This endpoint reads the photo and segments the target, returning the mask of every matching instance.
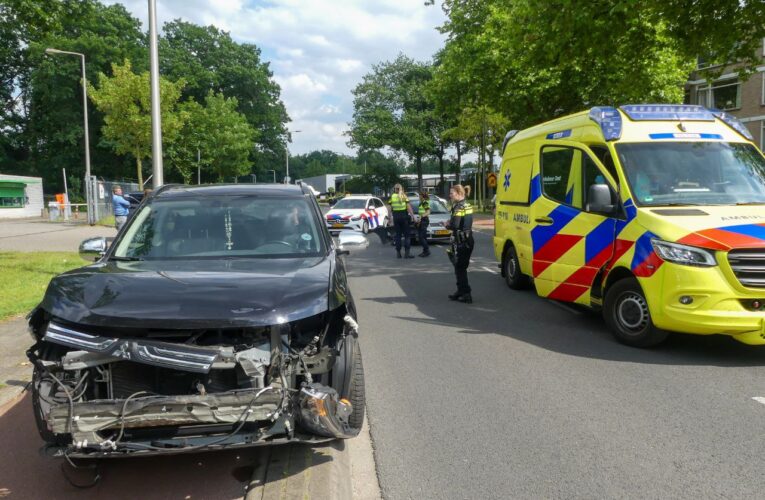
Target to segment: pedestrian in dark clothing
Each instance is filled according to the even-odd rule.
[[[411,235],[410,232],[410,222],[413,215],[413,211],[411,205],[400,184],[396,184],[393,189],[393,193],[389,201],[393,215],[393,221],[395,229],[395,245],[398,258],[402,258],[401,252],[402,240],[405,249],[405,253],[404,257],[408,259],[415,257],[410,254]]]
[[[427,257],[430,255],[429,246],[427,239],[427,230],[429,225],[430,207],[429,195],[424,191],[420,193],[420,203],[418,209],[418,220],[417,224],[418,232],[418,238],[422,247],[422,252],[417,256],[422,257]]]
[[[457,284],[457,291],[453,294],[449,295],[449,299],[472,304],[471,288],[468,282],[467,271],[474,246],[474,241],[472,233],[473,207],[465,200],[470,192],[470,186],[454,185],[450,191],[450,198],[452,202],[451,217],[446,226],[452,231],[450,254],[450,259],[454,265]]]

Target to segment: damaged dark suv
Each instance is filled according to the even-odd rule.
[[[29,314],[29,326],[36,343],[26,352],[33,365],[33,405],[40,436],[61,454],[77,457],[156,454],[291,442],[316,442],[358,435],[364,416],[364,379],[355,310],[348,286],[343,255],[349,246],[366,246],[366,238],[357,234],[344,235],[338,245],[329,235],[315,197],[304,187],[283,185],[165,186],[145,202],[108,248],[103,238],[84,241],[80,253],[94,255],[97,262],[53,278],[40,305]]]

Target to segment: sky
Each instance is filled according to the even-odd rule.
[[[160,30],[163,23],[178,18],[201,25],[214,25],[230,33],[235,40],[255,44],[261,49],[263,60],[269,62],[275,79],[282,89],[281,96],[292,122],[288,125],[294,139],[290,147],[291,154],[300,154],[319,149],[326,149],[341,153],[353,153],[346,145],[347,139],[344,135],[353,114],[352,90],[371,69],[373,64],[394,59],[400,52],[418,60],[429,60],[436,51],[443,46],[443,36],[435,29],[446,20],[438,2],[433,6],[425,6],[422,0],[157,0],[158,26]],[[109,0],[105,3],[121,3],[148,28],[148,13],[147,0],[123,0],[116,2]]]

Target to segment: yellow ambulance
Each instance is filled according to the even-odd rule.
[[[688,105],[626,105],[618,108],[600,107],[558,119],[521,131],[509,131],[502,147],[502,163],[497,184],[494,249],[508,287],[519,290],[532,283],[538,295],[555,300],[576,303],[602,311],[604,319],[619,341],[629,345],[644,347],[659,344],[671,332],[702,334],[725,334],[747,344],[765,344],[765,160],[745,126],[729,113]]]

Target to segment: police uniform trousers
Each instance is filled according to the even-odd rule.
[[[427,229],[429,225],[429,217],[421,217],[418,228],[418,238],[421,245],[423,253],[429,253],[429,245],[427,239]]]
[[[471,293],[471,288],[468,281],[467,271],[474,246],[474,239],[471,233],[465,242],[455,245],[455,254],[454,265],[457,284],[457,293],[460,295]]]
[[[402,237],[403,239],[404,247],[408,253],[410,246],[410,218],[408,213],[405,209],[404,211],[393,211],[393,220],[395,231],[395,236],[394,241],[396,250],[400,252],[402,245]]]

